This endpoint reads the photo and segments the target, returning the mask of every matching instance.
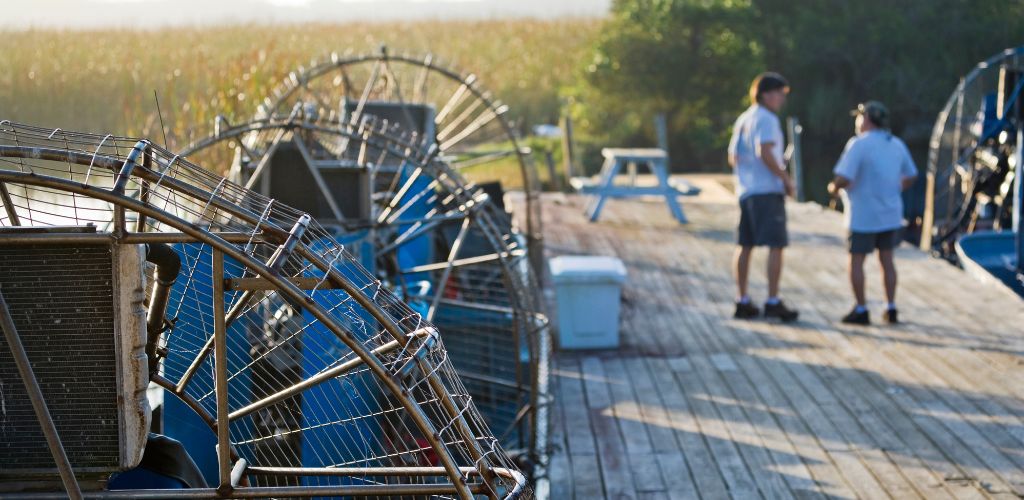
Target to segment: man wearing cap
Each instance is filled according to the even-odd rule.
[[[741,215],[738,227],[737,249],[734,257],[735,275],[738,292],[734,318],[751,319],[761,315],[760,309],[753,304],[747,292],[750,259],[753,248],[759,246],[769,246],[768,271],[768,296],[764,308],[764,316],[787,322],[797,320],[798,312],[790,309],[779,299],[779,289],[783,260],[783,249],[789,244],[786,225],[785,196],[794,194],[794,184],[785,169],[783,158],[784,138],[777,114],[785,103],[789,88],[787,81],[780,74],[768,72],[757,76],[750,86],[751,105],[735,122],[728,151],[729,163],[734,168]]]
[[[845,222],[848,229],[849,269],[849,277],[856,301],[855,307],[842,319],[842,323],[868,325],[870,321],[866,303],[863,265],[867,255],[878,249],[888,306],[883,316],[886,323],[892,324],[899,323],[895,299],[897,276],[892,251],[900,244],[903,221],[903,205],[901,192],[913,185],[917,176],[917,171],[906,145],[889,131],[889,112],[881,102],[869,101],[859,105],[851,113],[855,118],[856,135],[849,140],[834,170],[835,178],[827,187],[833,196],[841,192],[845,208]]]

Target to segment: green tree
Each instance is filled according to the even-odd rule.
[[[936,115],[961,76],[977,62],[1002,49],[1024,43],[1024,0],[812,0],[616,0],[577,85],[566,93],[584,145],[651,145],[655,143],[650,123],[655,111],[669,114],[670,152],[676,170],[724,170],[725,150],[733,119],[748,105],[746,93],[751,78],[765,70],[779,71],[791,81],[793,93],[783,114],[798,117],[804,127],[803,147],[809,193],[824,200],[824,185],[833,164],[853,129],[847,111],[859,101],[875,99],[885,102],[893,113],[895,131],[907,140],[921,167],[927,150],[927,139]]]
[[[585,63],[580,84],[569,90],[571,115],[585,135],[585,142],[608,145],[633,146],[653,144],[652,115],[666,112],[670,130],[685,133],[672,133],[671,148],[675,164],[688,166],[709,164],[718,158],[714,147],[728,141],[727,124],[744,99],[731,83],[744,80],[760,58],[756,47],[750,44],[744,28],[751,22],[752,14],[748,4],[724,0],[714,0],[703,2],[663,0],[622,0],[614,2],[612,14],[595,44],[592,57]]]

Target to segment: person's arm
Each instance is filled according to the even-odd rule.
[[[847,188],[851,184],[851,180],[841,175],[836,175],[833,180],[833,181],[828,184],[828,191],[830,195],[834,196],[838,196],[839,190]]]
[[[830,195],[834,196],[838,196],[839,190],[847,188],[851,185],[854,178],[855,178],[860,165],[859,152],[860,148],[856,146],[855,138],[851,138],[846,145],[836,165],[833,170],[835,176],[832,182],[829,183],[827,188]]]
[[[784,165],[780,164],[774,153],[775,143],[761,143],[759,150],[759,157],[768,168],[771,173],[781,179],[784,183],[787,195],[793,196],[795,192],[795,187],[791,178],[785,169]]]
[[[734,169],[736,168],[738,162],[737,153],[739,138],[740,132],[739,134],[738,126],[734,126],[733,132],[728,147],[727,154],[727,158],[729,166]]]

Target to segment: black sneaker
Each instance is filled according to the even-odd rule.
[[[734,319],[752,319],[757,317],[761,314],[759,308],[748,302],[746,303],[737,302],[734,315]]]
[[[894,325],[899,323],[898,314],[897,309],[888,309],[883,315],[883,319],[886,324]]]
[[[765,318],[776,318],[784,322],[791,322],[796,321],[799,315],[798,311],[787,308],[783,302],[779,301],[778,303],[772,304],[766,303],[764,307],[764,314]]]
[[[841,319],[842,323],[847,324],[866,325],[870,325],[870,321],[869,312],[865,310],[859,313],[855,307],[854,309]]]

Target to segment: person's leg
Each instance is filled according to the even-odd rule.
[[[753,247],[749,246],[737,246],[734,257],[734,263],[735,277],[737,288],[737,302],[741,302],[745,300],[749,300],[748,289],[748,282],[750,259]]]
[[[783,264],[783,247],[771,247],[769,253],[767,266],[768,288],[768,294],[769,300],[778,299],[779,295],[779,286]]]
[[[851,253],[849,264],[849,277],[856,301],[858,307],[866,307],[865,285],[864,270],[863,268],[866,254],[862,253]]]
[[[897,283],[897,272],[895,266],[893,257],[894,253],[892,249],[879,250],[879,260],[881,265],[883,277],[883,282],[887,300],[890,309],[894,308]]]

